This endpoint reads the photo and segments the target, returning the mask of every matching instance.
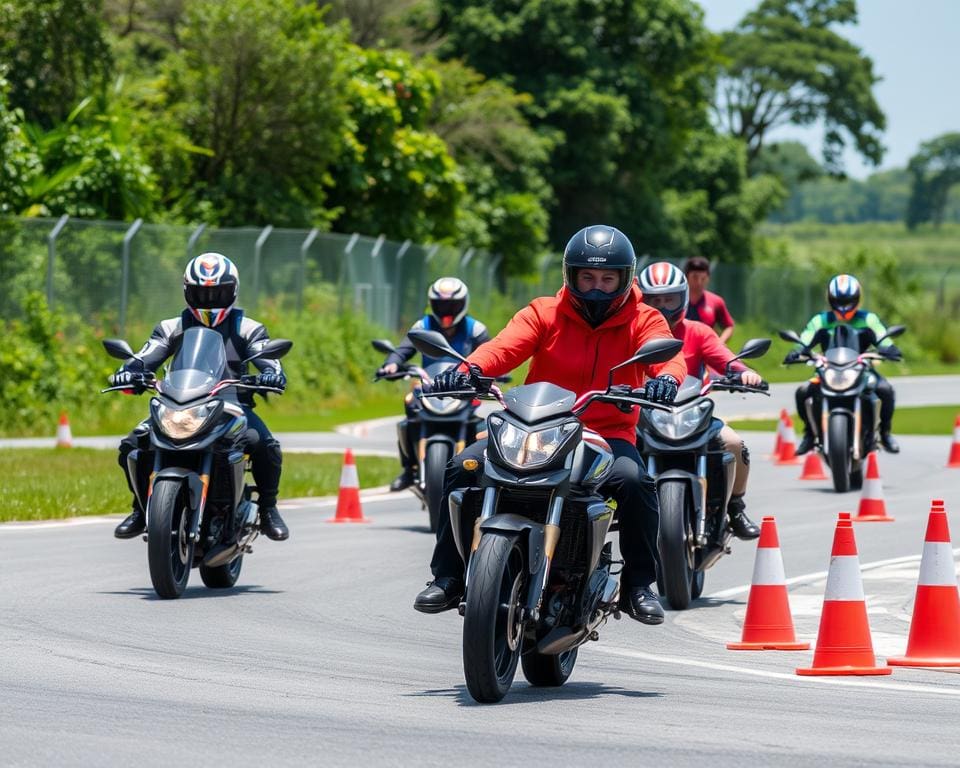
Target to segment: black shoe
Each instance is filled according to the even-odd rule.
[[[745,506],[742,496],[737,497],[732,497],[728,503],[727,510],[729,525],[732,531],[737,538],[743,540],[752,540],[758,538],[760,534],[760,528],[745,514]]]
[[[260,512],[260,529],[262,533],[272,540],[279,541],[288,539],[289,535],[289,531],[276,506],[261,507]]]
[[[390,485],[389,488],[391,492],[395,492],[404,490],[414,483],[415,479],[413,470],[409,469],[404,469]]]
[[[881,432],[880,439],[881,444],[886,452],[895,454],[900,452],[900,448],[898,443],[888,430],[887,432]]]
[[[634,619],[648,625],[658,625],[664,623],[664,612],[657,595],[648,586],[630,588],[621,593],[620,602],[621,609]]]
[[[414,608],[418,611],[425,613],[439,613],[457,607],[462,599],[464,592],[464,584],[461,579],[453,577],[440,577],[427,583],[427,587],[418,594],[414,603]]]
[[[116,538],[123,539],[133,538],[143,533],[146,527],[146,518],[144,513],[139,508],[135,506],[132,511],[115,529],[114,534]]]
[[[800,442],[795,451],[795,455],[802,455],[807,453],[815,446],[815,441],[811,432],[805,432]]]

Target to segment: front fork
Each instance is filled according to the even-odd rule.
[[[188,534],[189,539],[195,542],[199,541],[204,512],[208,493],[213,456],[212,452],[208,451],[202,457],[199,477],[201,484],[201,492],[196,509],[192,510],[193,516]],[[145,508],[147,519],[148,531],[149,529],[149,501],[152,496],[154,480],[157,475],[162,469],[162,450],[156,450],[154,454],[154,467],[150,477],[148,489],[148,503]]]
[[[696,479],[699,490],[699,504],[696,505],[695,536],[694,544],[698,548],[706,546],[708,542],[706,533],[707,497],[707,456],[704,452],[697,457]],[[652,479],[657,476],[658,470],[655,455],[649,455],[647,461],[647,473]]]

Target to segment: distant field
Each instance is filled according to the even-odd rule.
[[[960,413],[960,405],[949,405],[947,406],[933,406],[901,407],[896,409],[893,424],[893,434],[932,435],[951,435],[956,418]],[[738,420],[730,422],[730,426],[736,430],[774,432],[776,428],[776,419],[751,419],[749,420]],[[798,417],[794,412],[791,417],[796,425],[800,425]]]

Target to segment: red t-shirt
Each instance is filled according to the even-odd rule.
[[[685,316],[688,319],[701,322],[712,328],[719,324],[722,329],[734,327],[734,321],[728,310],[722,297],[710,291],[705,291],[697,304],[689,303]]]
[[[707,367],[721,373],[725,372],[725,366],[735,356],[721,341],[714,330],[699,322],[683,319],[674,326],[673,334],[676,339],[683,341],[682,351],[689,375],[699,377],[703,376]],[[731,370],[736,371],[746,370],[746,366],[738,360],[733,363]]]

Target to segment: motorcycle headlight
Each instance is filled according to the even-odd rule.
[[[424,408],[432,413],[439,415],[448,415],[454,413],[462,407],[464,401],[458,398],[448,398],[422,397],[422,403]]]
[[[169,437],[175,439],[185,439],[193,436],[203,427],[211,413],[216,409],[216,405],[212,403],[207,403],[187,408],[179,409],[169,407],[154,399],[153,403],[155,420],[162,432]]]
[[[654,429],[668,439],[673,440],[683,439],[697,432],[712,415],[713,405],[712,401],[704,400],[691,407],[678,411],[651,410],[648,415],[650,422]]]
[[[823,372],[823,381],[827,388],[837,391],[842,391],[853,387],[856,383],[860,375],[860,369],[853,367],[841,369],[825,368]]]
[[[546,429],[527,431],[514,424],[495,417],[489,417],[488,422],[491,437],[496,443],[497,449],[504,460],[516,468],[526,468],[539,466],[548,463],[554,456],[570,435],[577,431],[579,423],[570,421]]]

